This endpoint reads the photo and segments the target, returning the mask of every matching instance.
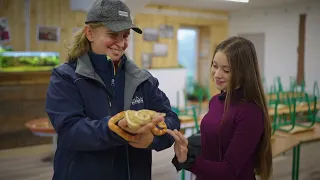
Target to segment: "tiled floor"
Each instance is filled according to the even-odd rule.
[[[0,180],[51,180],[52,174],[52,164],[42,162],[41,159],[50,153],[51,147],[50,145],[43,145],[41,146],[26,148],[22,148],[12,151],[13,150],[0,151]],[[301,149],[300,174],[300,180],[320,180],[320,166],[318,163],[320,160],[320,141],[319,143],[315,143],[303,145]],[[154,160],[153,167],[153,180],[178,180],[180,175],[176,173],[174,168],[171,164],[171,159],[173,155],[173,149],[171,148],[161,152],[154,152],[153,155]],[[281,156],[274,159],[274,180],[290,180],[291,170],[291,150],[285,156]]]

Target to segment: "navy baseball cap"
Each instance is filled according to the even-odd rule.
[[[129,8],[121,1],[119,0],[96,0],[92,5],[88,12],[87,17],[85,22],[86,24],[92,22],[99,22],[109,29],[114,32],[119,32],[124,30],[131,29],[140,34],[142,34],[142,30],[132,23],[132,21]]]

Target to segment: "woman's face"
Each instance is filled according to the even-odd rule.
[[[230,77],[230,68],[228,60],[226,56],[223,52],[218,51],[215,55],[213,61],[213,63],[211,69],[212,74],[215,84],[216,88],[222,91],[226,91],[229,83]]]
[[[119,32],[113,32],[108,29],[105,27],[100,27],[95,29],[91,29],[88,25],[85,31],[88,39],[91,43],[91,45],[92,51],[98,54],[105,54],[109,56],[112,60],[113,61],[119,61],[128,46],[128,38],[130,34],[130,30],[126,30]]]

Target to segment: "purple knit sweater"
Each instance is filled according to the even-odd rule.
[[[257,159],[257,150],[259,147],[261,137],[264,131],[263,114],[261,109],[256,104],[248,102],[240,102],[239,100],[243,96],[243,92],[237,89],[235,97],[229,108],[227,116],[220,127],[221,122],[224,110],[224,95],[220,94],[215,96],[210,100],[208,113],[204,117],[201,123],[201,136],[202,152],[201,157],[198,157],[190,170],[193,173],[197,176],[197,180],[255,180],[254,167],[255,162]],[[220,144],[219,141],[219,135],[220,137]]]

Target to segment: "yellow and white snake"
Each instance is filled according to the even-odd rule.
[[[119,121],[124,118],[126,119],[129,128],[135,130],[142,126],[147,124],[147,123],[151,122],[154,116],[159,115],[163,117],[167,116],[166,115],[165,113],[159,113],[155,111],[151,110],[150,110],[145,109],[137,111],[133,110],[128,110],[120,112],[114,116],[109,119],[108,124],[109,129],[111,130],[126,140],[130,142],[135,142],[137,137],[137,136],[129,134],[129,133],[125,131],[116,124]],[[161,122],[156,125],[158,126],[154,125],[151,129],[151,131],[155,136],[160,136],[166,133],[167,127],[164,121]]]

